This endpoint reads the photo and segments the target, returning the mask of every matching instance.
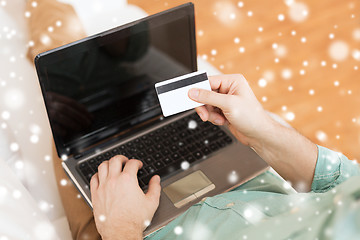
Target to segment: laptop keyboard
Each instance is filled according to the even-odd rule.
[[[203,122],[196,113],[164,126],[149,133],[117,147],[79,164],[78,168],[85,180],[89,183],[92,175],[96,173],[99,165],[104,161],[116,155],[123,155],[131,159],[137,159],[143,161],[143,166],[138,172],[139,185],[142,189],[146,188],[152,176],[157,175],[163,178],[200,161],[208,156],[232,143],[232,138],[225,133],[221,128],[208,122]]]

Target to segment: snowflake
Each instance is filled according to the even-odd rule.
[[[187,170],[188,169],[190,165],[189,162],[185,161],[184,160],[181,164],[181,168],[184,170]]]
[[[144,223],[145,228],[149,226],[151,223],[151,221],[149,220],[145,220]]]
[[[35,124],[31,124],[29,128],[31,133],[35,134],[39,134],[41,133],[41,129],[39,125]]]
[[[58,20],[58,22],[57,20],[55,24],[57,27],[61,27],[62,25],[62,21]]]
[[[22,196],[22,193],[18,190],[14,190],[12,196],[13,194],[13,198],[18,199]]]
[[[328,137],[326,133],[324,131],[318,130],[315,134],[317,139],[321,142],[323,142],[327,141]]]
[[[106,220],[106,216],[104,215],[100,215],[99,218],[100,223],[101,222],[105,222]]]
[[[31,15],[32,14],[28,11],[26,11],[24,15],[25,15],[26,18],[29,18]]]
[[[335,35],[332,33],[330,33],[329,36],[330,39],[334,39]]]
[[[360,28],[357,28],[353,30],[352,35],[354,40],[359,41],[360,41]]]
[[[228,179],[229,183],[233,183],[232,184],[237,182],[239,178],[238,173],[237,175],[236,171],[232,171],[228,176]]]
[[[67,180],[65,179],[61,179],[60,182],[61,187],[62,186],[66,186],[67,184]]]
[[[38,204],[39,209],[44,212],[48,212],[50,208],[49,204],[45,201],[43,200],[41,200]]]
[[[287,6],[289,6],[289,9],[288,14],[291,20],[295,22],[302,22],[306,20],[309,14],[309,11],[307,5],[303,3],[299,2],[293,2]]]
[[[38,143],[39,139],[39,136],[34,134],[30,136],[30,142],[34,144]]]
[[[31,4],[33,8],[34,6],[34,8],[38,6],[38,3],[35,1],[34,0]]]
[[[287,54],[287,50],[286,46],[282,45],[278,45],[275,49],[274,47],[274,51],[276,56],[281,58],[286,56]]]
[[[51,39],[48,35],[44,34],[42,35],[41,35],[40,39],[41,43],[45,45],[49,45],[51,43]]]
[[[48,162],[52,159],[51,158],[49,155],[45,155],[44,160]]]
[[[13,152],[15,152],[19,150],[19,144],[14,142],[10,144],[10,150]]]
[[[281,73],[282,78],[286,80],[290,79],[292,77],[292,73],[291,69],[285,68],[287,69],[283,69]]]
[[[316,92],[312,89],[310,89],[309,92],[310,95],[314,95],[315,93]]]
[[[234,39],[234,43],[238,44],[240,41],[241,40],[237,37],[235,38]]]
[[[258,81],[258,85],[263,88],[266,87],[267,83],[268,82],[264,79],[262,78]]]
[[[211,55],[216,55],[217,54],[217,50],[216,49],[212,49],[214,50],[211,50]]]
[[[244,48],[243,46],[239,48],[239,52],[242,53],[246,52],[245,51],[245,46]]]
[[[19,169],[20,170],[24,168],[24,162],[19,160],[17,161],[16,161],[14,165],[16,169]]]
[[[295,114],[292,112],[288,112],[285,114],[285,118],[289,121],[293,121],[295,118]],[[291,92],[292,90],[292,88],[290,85],[291,89],[291,90],[289,89]]]
[[[177,235],[181,235],[183,232],[183,228],[180,226],[176,226],[174,229],[174,233]]]
[[[192,130],[197,128],[197,122],[194,120],[190,120],[188,123],[188,128]]]
[[[286,181],[283,183],[283,187],[286,189],[290,189],[292,185],[290,181]]]
[[[328,52],[329,55],[333,60],[338,61],[343,61],[348,57],[349,53],[349,47],[347,43],[343,41],[334,41],[329,47]]]
[[[280,21],[284,21],[285,19],[285,18],[284,14],[279,14],[278,17],[279,22]]]
[[[275,79],[275,75],[273,71],[268,70],[263,73],[263,77],[269,82],[273,81]]]
[[[360,61],[360,50],[356,49],[355,48],[352,52],[352,56],[355,60]]]

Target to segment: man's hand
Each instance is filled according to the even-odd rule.
[[[232,75],[226,75],[209,77],[211,87],[213,91],[209,91],[200,89],[191,89],[189,92],[189,97],[195,101],[206,104],[207,105],[196,108],[196,110],[200,117],[204,121],[209,121],[216,125],[221,125],[228,124],[229,128],[236,137],[245,145],[252,145],[251,141],[257,139],[263,132],[264,128],[270,127],[271,120],[253,93],[245,78],[239,74]]]
[[[253,148],[260,157],[261,157],[283,177],[290,181],[302,191],[306,191],[310,189],[314,174],[317,158],[317,146],[294,130],[283,126],[271,119],[256,98],[243,75],[224,75],[220,76],[209,77],[212,91],[201,89],[189,89],[189,97],[195,101],[206,104],[195,109],[203,121],[209,121],[217,125],[222,125],[227,124],[232,132],[240,142]]]
[[[160,193],[161,189],[160,182],[160,177],[156,175],[150,180],[148,192],[145,194],[139,186],[137,178],[137,172],[142,166],[142,162],[138,160],[129,160],[125,157],[119,155],[112,158],[108,161],[105,161],[99,166],[98,171],[92,178],[90,183],[94,217],[97,228],[103,240],[128,239],[142,239],[142,233],[152,219],[155,212],[159,204]]]

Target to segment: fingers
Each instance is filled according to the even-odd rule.
[[[160,181],[160,177],[158,175],[154,175],[151,179],[149,183],[148,193],[147,191],[146,196],[150,198],[155,202],[158,202],[160,197],[161,188]]]
[[[109,168],[109,161],[103,161],[98,168],[98,170],[99,184],[100,184],[105,181],[108,176]]]
[[[128,161],[124,167],[124,168],[123,172],[127,172],[132,175],[135,175],[136,176],[138,171],[143,165],[143,163],[141,161],[133,159],[132,159]]]
[[[224,111],[227,107],[228,100],[230,95],[218,93],[215,92],[202,89],[201,89],[194,88],[189,90],[188,94],[190,98],[191,99],[197,102],[201,103],[206,104],[220,108]]]
[[[118,176],[122,170],[122,166],[128,161],[128,158],[122,155],[117,155],[113,157],[109,160],[109,177]]]
[[[220,93],[229,94],[240,93],[240,92],[242,88],[238,86],[243,85],[244,81],[246,84],[247,82],[243,75],[239,74],[228,74],[230,75],[225,75],[209,76],[209,80],[212,90]]]
[[[209,115],[208,111],[205,106],[202,106],[195,108],[196,111],[199,116],[202,120],[203,121],[207,121],[208,119],[208,115]]]
[[[90,183],[90,187],[91,195],[94,196],[94,191],[98,189],[99,183],[98,173],[95,173],[92,177]]]

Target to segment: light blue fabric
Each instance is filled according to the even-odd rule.
[[[360,195],[360,176],[360,169],[358,165],[344,156],[318,145],[318,157],[311,193],[292,194],[287,190],[285,182],[269,172],[265,172],[252,180],[229,192],[208,198],[194,205],[181,215],[160,230],[151,235],[146,239],[192,239],[196,240],[207,239],[359,239],[360,227],[360,206],[356,200]],[[341,238],[346,235],[350,238]]]

